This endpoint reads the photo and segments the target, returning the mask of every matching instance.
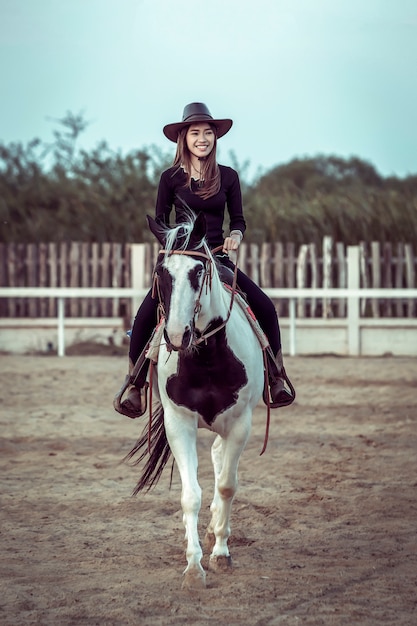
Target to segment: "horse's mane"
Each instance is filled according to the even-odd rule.
[[[174,227],[165,227],[165,249],[168,254],[174,250],[180,250],[185,251],[189,249],[197,250],[195,249],[203,248],[205,253],[212,258],[211,252],[206,239],[205,236],[194,246],[191,249],[190,244],[191,235],[193,231],[196,218],[195,214],[191,209],[187,209],[184,213],[184,221],[182,221]]]
[[[163,225],[163,232],[165,240],[164,252],[167,257],[174,251],[202,251],[212,261],[212,279],[215,275],[219,281],[221,264],[218,258],[212,252],[209,246],[205,234],[200,241],[191,243],[191,238],[197,216],[188,206],[183,214],[183,221],[173,227]]]

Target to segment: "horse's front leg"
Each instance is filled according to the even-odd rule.
[[[232,504],[238,485],[238,478],[237,474],[239,459],[245,447],[250,433],[251,423],[251,416],[242,416],[226,438],[217,437],[212,446],[211,452],[215,478],[215,487],[213,500],[210,508],[212,515],[206,536],[206,546],[212,549],[209,562],[210,568],[217,571],[227,569],[232,565],[228,544],[228,540],[230,536],[230,517]]]
[[[169,444],[179,470],[182,486],[181,502],[183,514],[183,521],[185,529],[186,551],[187,566],[184,572],[183,588],[190,589],[200,589],[205,587],[206,574],[201,564],[202,552],[198,534],[198,518],[201,506],[201,490],[197,478],[198,459],[197,454],[197,421],[174,413],[165,412],[165,428]]]

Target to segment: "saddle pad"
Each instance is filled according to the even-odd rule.
[[[250,324],[261,345],[262,349],[269,348],[269,343],[268,338],[262,329],[258,321],[248,303],[244,297],[239,291],[235,291],[234,296],[234,300],[240,307],[244,313]],[[232,293],[232,288],[228,283],[223,283],[224,288],[229,292]]]
[[[150,341],[149,346],[145,354],[145,358],[147,358],[157,364],[158,358],[160,345],[163,338],[163,334],[165,326],[165,319],[166,318],[162,317],[155,329]]]

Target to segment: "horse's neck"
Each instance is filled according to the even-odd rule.
[[[202,331],[209,324],[212,319],[219,319],[226,320],[229,314],[230,300],[230,296],[224,287],[219,276],[215,275],[212,280],[211,288],[208,293],[197,321],[197,327]]]

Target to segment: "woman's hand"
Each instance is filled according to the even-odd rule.
[[[223,244],[223,251],[227,253],[232,252],[237,250],[242,240],[243,236],[240,230],[235,230],[230,233],[230,236],[226,237]]]

